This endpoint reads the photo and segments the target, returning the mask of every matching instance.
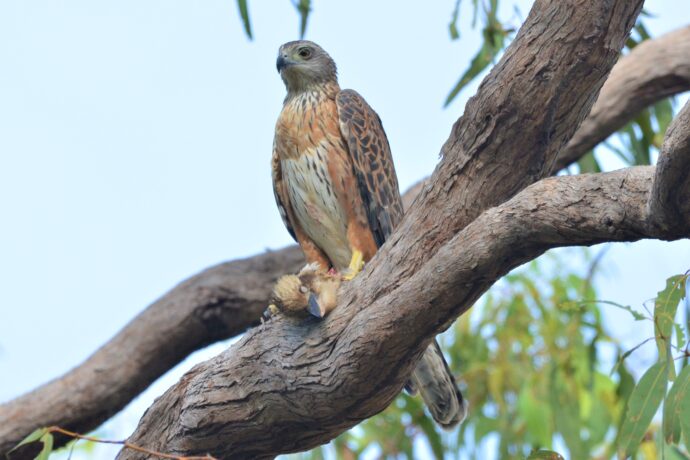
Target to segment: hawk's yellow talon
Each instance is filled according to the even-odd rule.
[[[347,272],[343,275],[343,279],[348,281],[353,279],[362,269],[364,265],[363,255],[361,251],[357,250],[353,250],[352,256]]]

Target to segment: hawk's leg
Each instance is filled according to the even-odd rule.
[[[362,269],[364,265],[364,257],[362,252],[355,249],[352,253],[352,257],[348,268],[346,272],[343,276],[343,280],[352,280]]]
[[[362,270],[364,263],[369,261],[376,253],[377,249],[372,233],[367,224],[355,216],[348,222],[347,238],[352,253],[350,262],[348,268],[344,270],[343,277],[344,280],[352,280]]]

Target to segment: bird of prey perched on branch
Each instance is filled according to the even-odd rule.
[[[339,89],[334,60],[318,45],[309,41],[293,41],[280,46],[277,68],[287,88],[287,95],[276,125],[272,161],[273,185],[278,208],[288,230],[300,245],[308,262],[344,274],[345,279],[354,277],[384,243],[402,218],[403,209],[389,144],[378,115],[356,91]],[[440,425],[449,428],[464,420],[466,412],[465,402],[435,340],[425,352],[413,373],[408,388],[419,390],[434,418]]]

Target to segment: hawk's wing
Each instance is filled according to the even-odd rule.
[[[289,210],[289,197],[283,181],[282,170],[280,163],[280,159],[274,149],[272,160],[272,168],[273,190],[277,205],[283,222],[292,238],[296,241],[298,241],[294,230],[290,221]]]
[[[358,188],[366,210],[370,229],[379,248],[390,235],[401,219],[403,214],[402,202],[388,141],[379,117],[360,95],[352,90],[343,90],[336,97],[341,132],[345,140],[351,157]]]

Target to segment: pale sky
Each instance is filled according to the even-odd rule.
[[[274,67],[278,45],[297,37],[298,18],[290,1],[250,2],[255,41],[246,40],[234,1],[130,0],[5,0],[0,3],[0,345],[0,401],[10,400],[78,364],[150,303],[180,281],[210,265],[292,243],[274,206],[269,164],[274,126],[284,95],[284,87]],[[338,62],[341,86],[357,89],[381,116],[393,150],[402,189],[432,172],[440,149],[476,84],[466,90],[444,111],[442,103],[478,47],[477,32],[469,29],[470,2],[463,3],[460,41],[450,41],[447,26],[455,1],[416,2],[316,1],[306,37],[321,44]],[[615,246],[609,253],[606,277],[599,287],[603,298],[638,306],[656,293],[667,276],[690,269],[690,243],[649,242]],[[194,355],[152,387],[105,427],[104,433],[117,438],[128,435],[145,408],[195,362],[218,352],[228,344],[221,344]],[[659,16],[646,21],[654,36],[689,23],[690,13],[680,0],[647,1],[647,9]],[[503,18],[518,18],[506,2]],[[112,451],[101,450],[96,458],[110,458]],[[531,2],[521,0],[523,18]]]

